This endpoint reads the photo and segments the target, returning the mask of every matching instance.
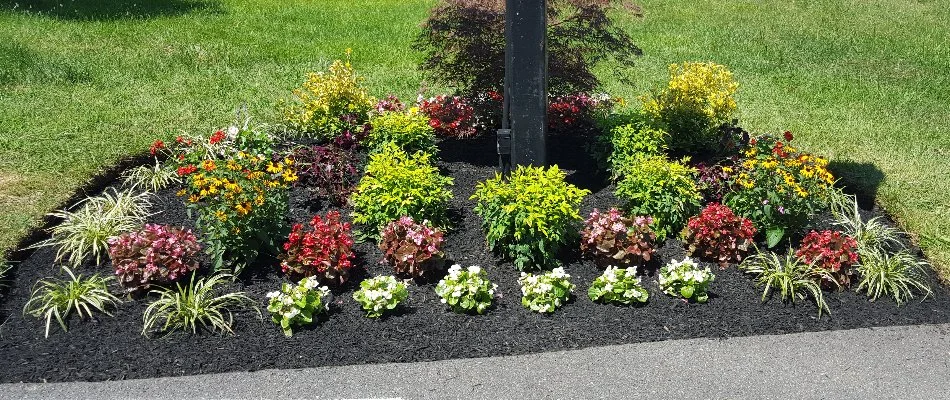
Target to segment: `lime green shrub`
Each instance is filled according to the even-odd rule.
[[[611,151],[608,161],[614,178],[619,178],[624,172],[625,168],[644,158],[664,155],[667,149],[666,140],[667,133],[662,130],[653,128],[643,123],[635,122],[618,126],[610,130],[609,135]]]
[[[436,153],[435,138],[435,131],[429,124],[429,118],[421,113],[409,111],[411,112],[387,112],[373,117],[370,121],[372,127],[367,138],[367,147],[372,151],[377,151],[388,143],[392,142],[407,152],[423,151],[432,154]]]
[[[375,101],[362,85],[364,78],[356,74],[349,58],[350,53],[348,49],[346,60],[337,60],[330,66],[328,71],[308,74],[307,79],[300,88],[294,90],[292,104],[285,105],[282,110],[285,121],[298,135],[328,140],[335,138],[345,131],[366,121]]]
[[[699,212],[701,196],[695,183],[694,177],[696,170],[682,163],[668,160],[660,155],[640,160],[626,167],[626,172],[617,185],[615,194],[624,203],[629,215],[638,215],[651,216],[654,222],[652,227],[659,240],[665,239],[668,235],[679,232],[684,226],[688,218]]]

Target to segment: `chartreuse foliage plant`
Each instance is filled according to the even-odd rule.
[[[565,175],[556,165],[549,168],[540,167],[518,166],[506,180],[499,174],[489,180],[478,183],[472,199],[476,200],[475,212],[481,216],[489,247],[513,259],[516,269],[542,268],[554,264],[557,251],[577,232],[576,223],[581,220],[578,208],[584,196],[591,192],[564,182]]]
[[[361,124],[367,120],[369,111],[377,104],[363,85],[364,78],[357,74],[350,61],[350,50],[346,52],[346,60],[335,60],[326,72],[310,73],[302,86],[293,91],[293,100],[284,106],[283,113],[287,125],[299,135],[326,140],[334,139],[355,125]]]
[[[704,303],[708,301],[708,288],[711,282],[715,279],[715,275],[707,268],[702,268],[694,261],[687,256],[681,261],[673,260],[665,266],[660,269],[658,281],[664,292],[669,295],[682,298],[689,301],[694,301],[698,303]]]
[[[522,272],[519,281],[521,285],[522,297],[522,305],[527,309],[541,313],[552,313],[557,309],[564,305],[569,299],[575,287],[570,281],[570,275],[566,273],[563,268],[559,267],[551,271],[542,273],[537,275],[529,273]]]
[[[378,318],[388,311],[394,310],[397,306],[407,299],[409,294],[405,283],[398,280],[393,276],[379,276],[365,280],[360,283],[360,289],[353,293],[353,297],[362,307],[368,318]]]
[[[613,127],[607,136],[610,142],[610,155],[607,159],[613,179],[619,179],[625,174],[628,167],[641,160],[664,155],[667,149],[666,141],[667,133],[660,129],[656,129],[641,121],[637,121]]]
[[[640,279],[636,274],[636,268],[632,267],[622,268],[612,267],[608,267],[601,276],[597,277],[592,283],[588,291],[589,298],[593,301],[618,304],[629,305],[637,303],[641,304],[647,302],[650,293],[640,285]]]
[[[117,306],[122,301],[109,292],[108,284],[115,279],[111,277],[101,277],[97,274],[87,278],[76,274],[67,267],[62,267],[63,271],[68,275],[68,279],[49,279],[39,281],[34,288],[30,298],[24,307],[24,313],[39,318],[45,318],[45,334],[47,338],[54,318],[64,331],[68,331],[66,320],[74,310],[81,318],[92,318],[93,310],[111,316],[109,309]]]
[[[366,174],[361,180],[351,198],[354,222],[366,225],[375,232],[390,222],[397,220],[403,216],[409,216],[418,221],[430,220],[435,226],[444,227],[448,224],[446,215],[447,203],[452,197],[452,193],[447,187],[453,184],[452,178],[441,176],[438,170],[431,162],[431,155],[424,152],[408,153],[392,143],[388,143],[377,153],[372,155],[366,169]]]
[[[381,150],[388,143],[393,143],[408,153],[419,151],[434,154],[437,150],[435,143],[435,130],[429,123],[429,117],[419,112],[415,107],[405,112],[385,112],[374,116],[369,120],[372,127],[366,139],[366,146],[373,152]]]
[[[157,331],[167,335],[177,331],[190,331],[193,335],[200,329],[205,329],[211,332],[233,333],[232,327],[233,321],[232,309],[251,308],[260,313],[254,301],[243,292],[234,292],[219,294],[221,286],[232,280],[233,276],[228,274],[218,274],[196,280],[194,272],[187,285],[183,287],[181,282],[177,283],[175,288],[159,288],[149,293],[159,297],[146,308],[143,317],[143,335],[148,336],[149,332]]]
[[[755,285],[763,287],[762,302],[766,301],[770,294],[777,292],[782,300],[794,303],[810,296],[818,308],[819,319],[823,311],[830,313],[828,306],[824,299],[820,282],[834,281],[827,270],[817,266],[814,262],[809,263],[796,256],[790,249],[785,256],[780,256],[772,252],[758,252],[740,263],[738,268],[746,273],[755,275]]]
[[[734,96],[739,86],[728,69],[724,66],[713,63],[688,62],[681,64],[670,64],[669,69],[669,80],[666,87],[648,96],[641,97],[644,111],[654,126],[669,132],[669,147],[676,152],[694,153],[705,151],[718,152],[720,140],[719,127],[723,124],[731,121],[737,110],[737,106]]]
[[[861,251],[860,261],[856,268],[861,278],[856,290],[866,292],[869,298],[873,301],[883,296],[890,296],[899,306],[911,299],[915,298],[915,292],[923,294],[924,299],[933,293],[929,286],[927,270],[929,266],[927,262],[916,257],[905,250],[890,254],[882,250],[871,250]]]
[[[688,218],[699,211],[701,196],[697,188],[694,178],[696,170],[682,163],[671,161],[661,156],[656,156],[637,161],[625,168],[624,177],[618,182],[615,192],[616,196],[624,202],[624,206],[628,214],[653,217],[653,229],[659,240],[663,240],[670,234],[678,233],[684,226]]]
[[[470,266],[463,269],[460,265],[456,264],[449,268],[447,275],[436,285],[435,292],[441,298],[441,302],[448,305],[456,313],[471,313],[484,314],[493,303],[497,286],[488,280],[486,271],[478,266]]]
[[[269,299],[267,310],[272,314],[272,321],[280,326],[286,337],[292,337],[294,327],[306,325],[312,323],[315,317],[329,309],[329,301],[330,291],[328,287],[319,285],[319,281],[312,277],[305,277],[297,284],[284,283],[279,291],[270,292],[266,295]]]

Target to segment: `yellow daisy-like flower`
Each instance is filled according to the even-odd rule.
[[[196,203],[199,201],[199,197],[197,195],[193,194],[189,197],[189,202],[192,203]]]
[[[227,215],[221,210],[219,210],[215,212],[215,215],[218,220],[222,222],[226,222],[227,220]]]

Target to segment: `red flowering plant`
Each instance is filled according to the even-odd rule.
[[[334,145],[328,146],[320,146],[302,147],[295,150],[293,155],[300,184],[309,189],[312,200],[327,200],[336,205],[344,205],[361,177],[357,167],[358,158],[353,151]]]
[[[655,251],[656,236],[650,227],[653,222],[653,218],[640,216],[631,219],[623,216],[617,208],[612,208],[605,213],[601,213],[598,209],[594,209],[585,223],[585,227],[581,232],[581,251],[587,256],[594,259],[600,266],[618,266],[641,265],[651,260]]]
[[[595,113],[609,110],[614,105],[614,100],[607,95],[591,95],[587,93],[574,93],[550,98],[548,108],[548,127],[549,131],[556,134],[561,133],[571,133],[590,124]]]
[[[716,260],[723,269],[731,262],[737,263],[742,261],[754,243],[753,239],[756,233],[756,229],[750,220],[735,215],[729,207],[716,203],[711,203],[696,216],[689,219],[683,235],[687,246],[687,255],[692,256],[697,255],[702,258]]]
[[[146,289],[151,285],[159,285],[174,282],[191,272],[199,269],[198,255],[201,249],[194,234],[189,230],[147,223],[142,230],[124,233],[108,240],[109,254],[119,283],[131,291]]]
[[[287,241],[283,246],[285,252],[281,257],[282,261],[280,265],[283,273],[297,277],[314,277],[325,284],[342,284],[348,279],[354,257],[350,222],[341,222],[340,213],[336,211],[331,211],[324,217],[314,216],[310,223],[311,231],[307,232],[302,224],[295,224],[292,229]]]
[[[848,287],[854,274],[854,267],[858,260],[857,243],[855,239],[839,231],[825,230],[820,232],[812,231],[805,236],[795,254],[806,263],[814,263],[815,266],[828,271],[833,281],[824,278],[823,285],[828,286]]]
[[[418,101],[418,109],[425,115],[429,117],[429,124],[439,137],[468,138],[476,136],[478,132],[475,123],[474,109],[464,97],[440,95],[426,99],[420,94]]]
[[[431,226],[428,221],[416,222],[410,216],[404,216],[399,219],[388,224],[382,229],[379,247],[384,252],[383,263],[388,263],[394,267],[395,274],[419,278],[430,272],[441,268],[444,263],[444,254],[441,249],[444,242],[444,232],[438,228]]]

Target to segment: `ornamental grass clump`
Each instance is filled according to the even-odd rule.
[[[354,151],[335,145],[319,146],[302,147],[294,150],[292,157],[299,180],[299,184],[307,188],[309,192],[311,200],[322,201],[327,201],[336,206],[345,205],[360,178],[360,173],[358,167],[359,159]]]
[[[886,223],[883,216],[872,217],[866,221],[861,216],[856,196],[845,194],[835,190],[830,206],[831,212],[834,219],[833,224],[839,228],[844,234],[855,239],[860,254],[867,252],[882,252],[894,249],[904,249],[904,245],[900,240],[902,233],[897,229]]]
[[[565,273],[564,268],[558,267],[551,271],[536,275],[529,273],[522,273],[519,282],[521,284],[522,298],[521,303],[527,309],[541,313],[552,313],[557,309],[564,305],[569,299],[575,287],[570,281],[570,275]]]
[[[755,275],[754,285],[763,287],[762,301],[765,302],[772,293],[777,292],[783,302],[789,302],[794,303],[810,296],[818,308],[819,319],[823,311],[830,313],[830,309],[824,299],[820,282],[833,281],[829,271],[818,266],[813,262],[806,262],[789,250],[785,256],[781,257],[772,252],[758,252],[745,260],[737,267],[742,271],[749,274]]]
[[[296,278],[303,277],[312,277],[319,282],[327,284],[343,284],[348,279],[353,260],[355,256],[352,249],[353,243],[350,222],[341,222],[341,217],[339,211],[330,211],[323,217],[316,215],[310,221],[311,230],[307,232],[302,224],[295,224],[287,240],[283,246],[284,252],[281,256],[281,268],[284,273]]]
[[[376,152],[382,150],[386,144],[393,143],[403,150],[409,153],[420,151],[434,155],[437,151],[435,144],[435,130],[430,124],[430,119],[416,109],[412,109],[407,112],[387,112],[374,116],[369,120],[372,127],[366,139],[366,145],[370,152]]]
[[[820,232],[812,231],[803,238],[799,249],[795,252],[796,256],[802,258],[805,263],[812,263],[829,272],[829,278],[824,281],[825,285],[845,288],[849,287],[853,276],[856,272],[854,268],[858,261],[857,243],[854,239],[839,231],[825,230]]]
[[[74,310],[81,318],[92,318],[94,310],[110,316],[109,309],[117,306],[122,301],[109,292],[108,285],[114,278],[108,277],[101,277],[97,274],[87,278],[74,274],[72,270],[67,267],[62,267],[63,271],[68,275],[68,279],[49,279],[39,281],[34,288],[29,299],[24,307],[24,313],[39,318],[45,318],[45,337],[49,336],[53,318],[57,321],[64,332],[68,331],[66,320]]]
[[[434,97],[425,98],[420,95],[418,102],[419,112],[427,116],[429,125],[433,128],[436,135],[440,137],[464,139],[476,136],[478,132],[473,108],[465,98],[458,96],[439,95]]]
[[[429,225],[428,221],[416,222],[410,217],[405,216],[398,220],[389,223],[381,232],[379,247],[384,254],[383,261],[393,266],[395,274],[415,278],[420,278],[442,268],[444,263],[444,254],[441,249],[444,242],[444,233],[438,228]]]
[[[307,78],[301,87],[293,91],[293,99],[282,108],[283,116],[288,126],[300,135],[329,141],[334,139],[353,127],[366,121],[369,113],[376,103],[363,85],[364,78],[357,74],[350,61],[350,50],[346,50],[346,60],[337,60],[332,63],[327,71],[308,74]]]
[[[130,232],[109,239],[109,253],[116,276],[120,284],[130,291],[146,289],[151,285],[161,285],[174,282],[199,268],[198,258],[201,248],[196,237],[191,231],[186,229],[153,224],[146,224],[142,230]]]
[[[754,244],[755,228],[750,220],[737,216],[726,206],[716,203],[711,203],[696,216],[689,219],[683,233],[683,237],[687,247],[687,255],[718,262],[721,268],[726,268],[728,264],[741,262]]]
[[[601,266],[634,266],[643,265],[651,260],[656,250],[655,246],[656,236],[650,227],[653,218],[640,216],[633,218],[624,217],[618,209],[612,207],[607,213],[601,213],[598,209],[594,209],[584,224],[584,229],[580,232],[581,238],[580,249],[584,255],[591,258]]]
[[[365,225],[374,233],[390,222],[405,216],[409,216],[418,221],[429,220],[436,226],[444,228],[448,225],[447,212],[447,203],[452,197],[452,192],[447,188],[453,184],[453,178],[441,176],[437,168],[431,163],[431,155],[423,152],[407,153],[394,144],[390,142],[379,152],[371,156],[364,176],[361,180],[351,198],[354,222]]]
[[[233,316],[232,309],[251,308],[261,314],[254,301],[243,292],[220,293],[219,287],[224,285],[234,277],[228,274],[219,274],[196,280],[193,272],[187,286],[182,286],[181,282],[177,283],[175,288],[160,288],[149,293],[159,297],[146,308],[143,317],[143,335],[148,336],[149,332],[156,331],[167,335],[179,331],[190,331],[193,335],[201,328],[213,333],[217,332],[233,334]]]
[[[636,274],[636,268],[630,267],[624,268],[608,267],[601,276],[597,277],[592,283],[588,291],[588,295],[591,300],[597,302],[610,303],[626,305],[646,303],[649,297],[649,292],[640,285],[640,278]]]
[[[460,265],[456,264],[449,268],[447,275],[436,285],[435,292],[441,298],[441,302],[448,305],[456,313],[472,313],[483,314],[492,305],[497,287],[488,280],[486,271],[478,266],[471,266],[463,269]]]
[[[708,301],[708,286],[715,280],[715,275],[711,272],[709,268],[702,268],[694,261],[687,256],[681,261],[673,260],[665,266],[660,269],[658,281],[664,292],[668,295],[699,303],[704,303]]]
[[[394,276],[380,276],[368,279],[360,283],[360,289],[353,294],[353,298],[360,304],[365,312],[367,317],[372,318],[379,318],[385,313],[394,309],[408,298],[409,294],[405,283],[397,280]]]
[[[154,192],[162,190],[174,184],[178,184],[182,181],[175,170],[170,168],[166,168],[156,159],[154,166],[143,165],[130,169],[122,174],[123,183],[132,190],[141,189]]]
[[[915,297],[915,292],[923,294],[923,300],[933,293],[928,283],[928,263],[914,256],[906,251],[901,251],[891,254],[881,250],[861,251],[860,261],[856,268],[861,278],[856,290],[866,292],[869,298],[874,301],[883,296],[891,296],[898,306]]]
[[[701,198],[694,180],[695,170],[681,163],[670,161],[661,156],[657,156],[639,160],[626,167],[622,179],[618,182],[615,192],[616,196],[624,202],[624,209],[628,214],[649,216],[653,218],[653,229],[659,240],[665,240],[668,235],[680,232],[689,217],[699,211]]]
[[[471,199],[476,200],[475,212],[482,217],[488,245],[494,251],[498,251],[511,258],[518,270],[547,267],[557,263],[556,254],[577,231],[576,225],[580,219],[579,206],[584,196],[591,192],[564,182],[565,175],[556,165],[549,168],[521,166],[514,170],[506,180],[498,173],[494,178],[477,184],[475,192]]]
[[[283,283],[281,289],[267,294],[269,300],[267,310],[271,313],[272,321],[280,326],[285,336],[289,337],[293,336],[293,328],[311,324],[316,316],[326,312],[329,308],[329,301],[330,291],[328,287],[319,285],[316,279],[308,277],[303,279],[297,284]]]

